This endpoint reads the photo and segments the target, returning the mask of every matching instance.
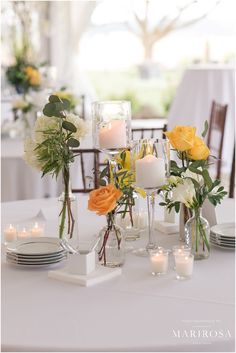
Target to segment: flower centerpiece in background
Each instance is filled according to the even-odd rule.
[[[60,173],[62,176],[64,187],[64,192],[60,200],[62,204],[60,212],[59,237],[62,238],[66,236],[70,239],[73,234],[75,222],[75,216],[72,211],[72,197],[70,189],[70,164],[74,162],[76,156],[73,152],[73,147],[79,148],[80,143],[80,139],[86,135],[87,131],[87,126],[85,122],[77,116],[71,113],[68,113],[67,109],[70,103],[66,99],[62,99],[52,94],[49,98],[49,103],[46,104],[43,110],[44,115],[37,118],[34,128],[34,137],[26,139],[25,144],[25,152],[24,159],[28,164],[38,170],[42,171],[42,176],[50,174],[57,179]]]
[[[171,131],[165,133],[175,151],[180,161],[180,166],[174,160],[171,163],[169,183],[163,187],[163,196],[164,200],[160,204],[170,210],[174,207],[176,212],[179,212],[181,203],[192,211],[193,215],[185,225],[185,238],[187,245],[191,245],[196,260],[197,259],[208,258],[210,249],[209,240],[209,234],[210,230],[208,221],[201,216],[201,209],[206,198],[215,206],[222,200],[227,193],[224,191],[224,187],[219,185],[221,180],[212,180],[208,170],[210,164],[208,158],[210,155],[210,151],[203,140],[207,133],[208,125],[206,121],[204,130],[202,137],[196,136],[196,128],[189,126],[177,126]]]
[[[107,218],[107,224],[100,232],[99,237],[100,235],[99,252],[98,250],[99,261],[105,266],[111,267],[115,267],[122,266],[124,262],[124,251],[122,230],[119,226],[115,224],[115,215],[119,207],[119,201],[122,197],[123,193],[112,184],[108,184],[90,192],[88,204],[88,209],[95,212],[99,215],[105,215]]]
[[[6,76],[9,83],[14,86],[18,94],[19,93],[26,94],[29,90],[30,88],[34,90],[36,90],[40,88],[41,82],[41,75],[38,68],[35,64],[29,62],[22,57],[17,57],[16,59],[16,63],[13,65],[8,67],[6,71]]]

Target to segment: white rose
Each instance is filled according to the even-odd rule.
[[[41,171],[42,169],[42,163],[37,159],[36,150],[35,152],[36,145],[35,140],[34,142],[31,138],[27,138],[24,142],[24,154],[23,158],[28,165],[37,170]]]
[[[195,190],[193,182],[189,179],[183,179],[183,181],[176,186],[172,191],[172,201],[175,202],[180,202],[184,204],[189,208],[193,205],[193,201],[196,195],[195,192]]]
[[[188,169],[181,175],[185,178],[191,178],[195,180],[201,185],[203,184],[204,180],[202,176],[193,172]]]

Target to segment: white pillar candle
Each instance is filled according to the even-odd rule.
[[[170,212],[166,209],[164,209],[164,221],[168,223],[175,223],[175,211],[173,207]]]
[[[168,252],[160,251],[150,256],[152,274],[163,274],[167,272],[168,266]]]
[[[180,278],[191,277],[193,270],[193,262],[194,258],[193,255],[177,255],[175,256],[175,260],[176,268],[177,278]]]
[[[30,236],[30,232],[27,230],[25,229],[27,228],[23,228],[22,230],[17,233],[18,240],[19,239],[25,239],[25,238]]]
[[[6,243],[8,243],[16,240],[17,235],[17,231],[15,227],[12,226],[12,224],[10,224],[9,227],[4,230],[4,238]]]
[[[108,122],[106,126],[101,128],[99,131],[99,145],[101,149],[111,149],[122,148],[126,147],[127,143],[126,134],[126,124],[125,120],[110,120],[112,121]]]
[[[43,234],[43,227],[39,226],[38,222],[35,222],[35,223],[32,229],[31,230],[31,235],[34,236],[42,236]]]
[[[164,159],[155,157],[154,155],[149,154],[144,157],[144,158],[136,160],[135,164],[136,174],[136,185],[145,188],[155,188],[164,184],[165,184],[165,163]]]

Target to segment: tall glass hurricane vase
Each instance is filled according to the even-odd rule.
[[[158,189],[164,185],[169,174],[170,149],[168,140],[160,139],[144,139],[137,141],[133,141],[131,148],[132,162],[132,166],[135,177],[135,186],[145,190],[147,197],[148,223],[148,241],[146,248],[142,248],[135,251],[136,255],[144,256],[148,256],[148,251],[156,247],[153,234],[153,226],[155,210],[155,195]]]
[[[109,161],[110,169],[113,175],[116,173],[116,165],[115,156],[130,145],[131,131],[131,106],[129,101],[100,101],[92,103],[93,138],[94,147],[108,155]]]

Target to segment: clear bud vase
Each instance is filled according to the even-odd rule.
[[[112,268],[116,267],[120,267],[124,264],[125,258],[125,243],[122,228],[114,223],[114,214],[107,214],[107,225],[101,229],[100,234],[99,232],[100,240],[98,246],[98,257],[100,264]]]
[[[194,255],[194,259],[199,260],[208,258],[210,253],[210,246],[209,241],[210,231],[210,227],[208,221],[201,215],[202,209],[200,208],[194,210],[193,215],[185,224],[185,241],[187,245],[191,247],[193,255]]]
[[[76,196],[72,194],[70,184],[69,171],[63,174],[64,190],[58,199],[59,205],[59,224],[58,228],[59,238],[64,240],[70,243],[70,245],[76,248],[78,247],[78,238],[77,205],[77,200]]]

